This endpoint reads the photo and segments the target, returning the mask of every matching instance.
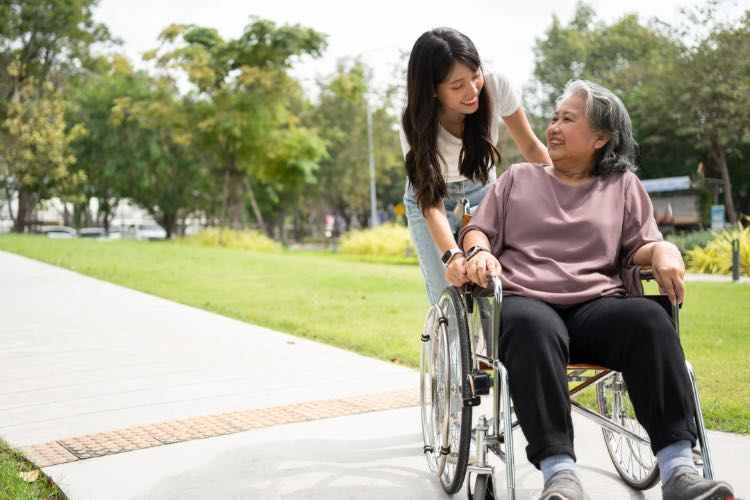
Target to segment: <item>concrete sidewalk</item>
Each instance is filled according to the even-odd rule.
[[[100,281],[8,253],[0,252],[0,415],[0,436],[32,456],[72,499],[269,498],[341,499],[348,498],[447,498],[436,479],[429,475],[423,458],[417,402],[418,375],[415,371],[241,322]],[[629,490],[616,476],[596,426],[574,417],[580,468],[588,498],[660,498],[658,487],[643,494]],[[740,497],[750,492],[750,437],[711,432],[710,436],[717,474],[733,483]],[[541,490],[541,474],[526,463],[520,432],[516,434],[519,498],[535,498]],[[504,468],[498,463],[499,480]]]

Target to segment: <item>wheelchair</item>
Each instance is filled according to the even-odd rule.
[[[469,476],[468,499],[484,500],[497,498],[495,467],[488,463],[489,451],[505,463],[505,479],[508,500],[514,499],[516,490],[513,439],[513,430],[518,427],[510,395],[507,370],[499,359],[500,323],[502,308],[502,286],[498,277],[492,277],[492,296],[486,297],[476,296],[468,285],[462,291],[450,286],[445,289],[436,303],[429,308],[421,337],[422,345],[420,369],[420,403],[424,453],[431,473],[437,476],[447,494],[456,494]],[[659,479],[658,465],[650,447],[648,435],[637,421],[621,374],[599,365],[567,365],[570,396],[593,386],[596,395],[593,409],[571,398],[572,409],[600,426],[606,448],[617,472],[627,485],[637,490],[645,490],[655,485]],[[694,400],[699,451],[694,450],[694,459],[706,478],[713,479],[713,468],[693,370],[690,363],[686,362]],[[679,334],[679,307],[672,306],[664,296],[647,296],[660,303],[672,317],[677,336]],[[473,409],[480,405],[482,397],[492,395],[491,416],[481,415],[473,420]],[[650,272],[641,272],[642,280],[654,279]]]

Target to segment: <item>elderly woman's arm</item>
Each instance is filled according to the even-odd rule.
[[[685,268],[683,259],[679,250],[674,244],[665,241],[646,243],[636,251],[633,257],[634,265],[650,265],[653,269],[654,276],[660,288],[661,292],[666,294],[673,305],[683,302],[685,294],[684,280]]]

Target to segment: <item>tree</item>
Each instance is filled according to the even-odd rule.
[[[340,60],[336,73],[320,82],[320,102],[308,119],[326,142],[328,157],[322,161],[318,180],[317,191],[322,209],[333,209],[341,213],[361,214],[360,223],[364,224],[370,209],[370,198],[366,112],[367,98],[371,100],[376,172],[376,182],[381,208],[399,201],[403,194],[405,174],[401,149],[398,137],[398,118],[392,112],[393,89],[388,90],[384,96],[368,95],[369,69],[359,60]]]
[[[3,97],[0,101],[0,141],[3,145],[3,184],[8,192],[18,189],[19,206],[14,225],[14,231],[23,231],[29,216],[37,202],[56,193],[72,194],[71,189],[80,176],[68,176],[68,170],[74,162],[74,157],[66,151],[67,145],[83,129],[74,127],[66,133],[62,116],[64,104],[60,93],[56,91],[70,72],[88,61],[90,43],[109,40],[109,34],[105,28],[93,21],[91,10],[95,0],[8,0],[0,3],[0,93]]]
[[[154,51],[147,56],[155,59],[163,68],[176,69],[185,73],[195,88],[191,96],[195,103],[196,145],[222,182],[222,205],[220,217],[222,226],[228,215],[235,226],[241,225],[244,213],[243,192],[249,196],[252,206],[257,207],[254,184],[285,184],[290,175],[300,175],[305,179],[309,170],[315,166],[323,150],[313,133],[300,126],[299,120],[289,112],[290,102],[298,97],[299,87],[286,73],[295,57],[303,55],[318,56],[326,45],[323,35],[298,25],[278,27],[269,21],[253,18],[238,39],[224,40],[212,29],[195,26],[173,25],[163,31],[160,38],[164,52]],[[268,154],[285,148],[300,155],[295,157]],[[264,226],[259,208],[254,210],[258,225]]]
[[[108,231],[112,212],[119,200],[128,189],[131,175],[127,170],[139,168],[140,153],[137,141],[128,136],[125,128],[113,126],[112,110],[117,99],[129,97],[137,101],[148,100],[153,94],[154,81],[142,72],[134,72],[127,59],[119,55],[103,57],[95,64],[96,70],[87,73],[85,77],[76,78],[68,93],[71,104],[66,117],[69,124],[81,123],[89,132],[71,143],[72,153],[77,157],[77,165],[86,175],[86,183],[79,188],[82,198],[80,207],[87,207],[91,198],[98,200],[98,213],[102,218],[101,222]],[[73,217],[80,218],[80,211],[76,210]],[[78,219],[72,224],[80,225]]]
[[[4,169],[4,186],[18,193],[18,209],[15,217],[13,231],[24,232],[30,216],[37,203],[53,194],[56,190],[70,192],[86,178],[83,172],[73,170],[76,159],[69,151],[69,143],[85,133],[85,128],[79,125],[67,130],[64,115],[65,102],[58,91],[54,91],[50,84],[45,85],[45,94],[38,97],[36,82],[27,78],[24,85],[7,106],[5,118],[0,129],[0,156]]]
[[[723,181],[724,196],[728,219],[732,224],[737,222],[731,177],[729,157],[740,155],[743,143],[750,135],[750,11],[746,11],[744,17],[737,23],[725,23],[717,21],[717,4],[711,3],[691,14],[692,30],[704,25],[710,26],[710,33],[694,47],[687,51],[672,82],[671,95],[674,99],[673,115],[679,126],[679,134],[692,141],[696,149],[707,156],[719,172]]]
[[[20,90],[28,79],[34,79],[40,92],[44,90],[46,83],[54,76],[58,77],[69,72],[71,68],[88,60],[91,43],[111,40],[106,26],[93,22],[92,9],[97,0],[7,0],[0,4],[0,93],[5,99],[0,100],[0,107]]]
[[[121,196],[131,198],[145,208],[166,229],[168,239],[174,234],[181,211],[190,211],[195,207],[206,182],[207,173],[195,151],[193,140],[192,103],[178,95],[176,87],[169,81],[151,80],[149,93],[135,96],[128,95],[114,99],[110,119],[119,136],[120,152],[127,151],[122,159],[128,160],[129,165],[115,164],[116,167],[123,167],[124,176],[117,174],[121,179],[118,192]]]

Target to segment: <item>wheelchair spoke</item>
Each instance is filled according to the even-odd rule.
[[[624,434],[613,430],[603,429],[603,433],[608,450],[614,465],[618,472],[627,484],[637,489],[645,489],[650,487],[658,481],[658,471],[655,458],[652,453],[649,446]],[[637,421],[621,374],[616,374],[611,379],[597,386],[597,400],[600,412],[603,416],[608,417],[615,423],[634,434],[648,439],[646,432]]]
[[[470,432],[471,420],[471,408],[463,405],[468,393],[467,378],[469,371],[470,359],[469,336],[465,306],[463,300],[455,289],[449,287],[443,293],[436,307],[442,316],[441,330],[445,333],[443,348],[447,350],[447,365],[440,371],[446,374],[437,384],[443,389],[438,393],[442,399],[441,407],[445,409],[442,432],[439,441],[443,447],[443,452],[448,454],[442,456],[444,467],[438,473],[444,490],[450,494],[456,493],[461,488],[465,476],[471,442]]]

